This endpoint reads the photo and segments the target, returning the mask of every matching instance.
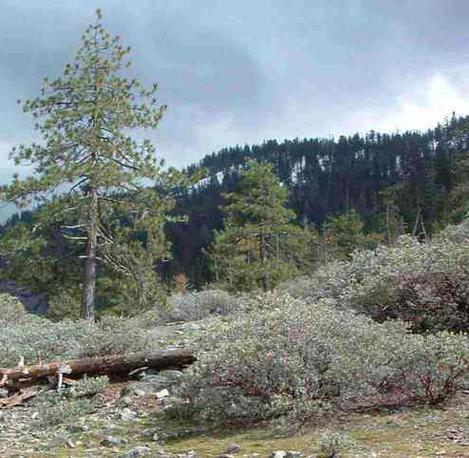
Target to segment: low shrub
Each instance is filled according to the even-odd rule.
[[[305,298],[314,302],[323,298],[331,299],[344,308],[351,308],[368,315],[379,321],[391,318],[407,321],[414,332],[450,330],[460,331],[468,328],[469,324],[469,243],[461,243],[468,233],[462,225],[450,228],[428,243],[422,243],[408,236],[402,237],[394,247],[381,246],[373,251],[356,251],[350,262],[335,262],[321,268],[310,277],[301,277],[294,281],[282,285],[281,289],[298,298]]]
[[[256,420],[294,414],[302,419],[315,414],[325,408],[341,409],[398,405],[420,400],[436,403],[441,401],[453,392],[466,371],[469,349],[467,337],[445,333],[427,336],[410,334],[404,325],[397,321],[380,324],[367,317],[348,310],[342,310],[324,301],[313,303],[296,300],[286,294],[265,295],[259,306],[260,310],[218,319],[207,328],[196,347],[199,351],[197,362],[188,369],[181,392],[187,403],[182,413],[194,415],[201,419],[235,420],[248,419]]]
[[[152,351],[160,347],[151,330],[152,319],[155,319],[152,314],[147,313],[140,317],[130,318],[111,316],[103,316],[99,322],[91,328],[85,339],[81,340],[80,355],[89,357],[98,356],[113,355],[143,351]]]
[[[17,298],[6,293],[0,293],[0,326],[4,327],[12,324],[21,322],[25,316],[26,312],[23,305]]]
[[[331,432],[327,431],[321,435],[319,442],[319,456],[323,458],[336,458],[340,456],[340,452],[349,447],[354,443],[346,434],[339,432]]]
[[[107,376],[89,377],[85,375],[82,379],[78,380],[75,384],[71,386],[67,394],[72,398],[92,397],[103,392],[109,385],[109,379]]]
[[[88,399],[69,399],[63,398],[56,403],[52,403],[45,406],[40,415],[39,420],[39,424],[43,427],[57,426],[64,424],[69,424],[78,418],[86,416],[92,413],[94,409],[92,402]]]
[[[216,289],[197,292],[174,294],[169,298],[169,306],[168,311],[165,317],[166,321],[194,321],[202,319],[212,315],[226,315],[240,309],[243,302],[243,298],[232,295],[225,291]]]
[[[141,318],[132,319],[113,317],[105,317],[100,321],[92,325],[85,321],[80,320],[76,321],[66,320],[58,322],[54,322],[47,319],[29,314],[25,314],[19,322],[14,322],[3,326],[0,335],[0,367],[6,367],[16,365],[20,358],[24,358],[26,364],[34,364],[40,356],[43,361],[76,359],[88,356],[100,356],[152,350],[158,348],[158,344],[150,328],[152,322],[150,316],[145,315]]]

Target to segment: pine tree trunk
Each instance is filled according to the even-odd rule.
[[[266,239],[263,229],[261,235],[260,252],[261,260],[263,271],[263,275],[262,279],[263,287],[264,291],[269,291],[270,284],[269,277],[269,273],[267,269],[267,252]]]
[[[388,246],[391,246],[392,244],[392,239],[390,223],[390,203],[388,202],[386,206],[386,239]]]
[[[95,318],[96,275],[96,262],[98,235],[98,196],[96,187],[90,190],[91,198],[88,226],[88,236],[86,258],[84,269],[84,278],[82,294],[81,314],[81,318],[93,322]]]

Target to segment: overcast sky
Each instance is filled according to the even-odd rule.
[[[59,76],[65,63],[72,59],[82,31],[93,20],[96,7],[102,7],[107,28],[133,48],[134,75],[146,82],[159,82],[159,100],[170,108],[157,130],[149,135],[160,154],[171,165],[182,166],[200,159],[203,155],[234,144],[257,143],[267,139],[339,135],[370,130],[423,129],[432,126],[455,110],[458,114],[469,114],[469,0],[463,0],[102,0],[98,2],[86,0],[0,0],[0,183],[13,172],[7,156],[11,146],[33,139],[32,121],[16,104],[17,99],[38,95],[43,77]]]

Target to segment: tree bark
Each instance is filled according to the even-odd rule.
[[[84,270],[84,278],[82,294],[81,314],[81,318],[94,323],[95,315],[96,279],[96,263],[98,236],[98,195],[97,190],[94,186],[90,191],[91,199],[89,214],[87,249]]]
[[[30,366],[13,368],[0,368],[0,386],[13,386],[30,383],[51,376],[55,376],[61,373],[73,378],[82,376],[86,374],[91,375],[129,375],[130,372],[143,367],[158,369],[179,368],[183,368],[195,361],[195,358],[190,351],[183,349],[177,349],[150,353],[139,353],[123,355],[87,358],[65,362],[52,362]]]
[[[270,282],[269,273],[267,267],[267,243],[265,234],[263,228],[261,233],[260,250],[260,254],[263,271],[262,281],[263,289],[266,293],[270,288]]]

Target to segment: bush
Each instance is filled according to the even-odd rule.
[[[20,301],[15,297],[5,293],[0,293],[0,326],[7,326],[11,324],[18,323],[22,321],[26,314],[24,307]]]
[[[399,322],[377,323],[371,319],[348,310],[341,310],[324,302],[312,303],[294,300],[290,295],[264,295],[269,307],[259,303],[261,310],[231,316],[227,319],[220,318],[210,325],[196,346],[200,350],[197,361],[188,371],[182,387],[182,394],[188,402],[185,414],[192,414],[202,419],[234,420],[271,418],[294,413],[302,419],[316,413],[325,407],[339,409],[402,404],[419,400],[437,403],[452,393],[466,370],[469,349],[467,338],[446,333],[427,336],[409,334],[406,328]]]
[[[56,403],[45,405],[44,409],[41,412],[39,419],[39,424],[44,427],[61,425],[62,424],[69,424],[78,418],[86,416],[93,412],[93,407],[92,402],[88,399],[74,399],[70,400],[63,398]]]
[[[151,313],[147,313],[140,318],[130,318],[110,316],[103,316],[99,322],[94,326],[86,337],[81,343],[80,352],[80,356],[98,356],[113,355],[143,351],[151,351],[159,348],[159,345],[152,332],[148,327],[152,324],[152,319],[155,319]]]
[[[382,246],[374,251],[365,251],[355,252],[351,262],[335,262],[318,270],[310,278],[302,277],[292,282],[282,285],[282,289],[297,297],[315,301],[325,298],[334,300],[343,307],[349,307],[366,314],[379,321],[383,321],[389,318],[397,318],[409,322],[414,332],[467,329],[469,320],[469,243],[460,243],[466,232],[461,228],[452,227],[428,243],[421,243],[407,236],[400,239],[396,246],[390,247]]]
[[[244,300],[225,291],[224,290],[208,290],[183,294],[173,294],[169,299],[169,309],[165,318],[168,321],[193,321],[202,319],[214,314],[219,315],[225,315],[233,312],[241,307]]]
[[[76,286],[71,288],[63,288],[56,291],[50,296],[49,303],[48,318],[57,321],[67,319],[78,320],[80,316],[81,302],[81,292],[80,287]]]
[[[348,436],[343,433],[337,432],[326,432],[321,435],[319,443],[319,456],[326,458],[337,458],[340,454],[341,450],[348,447],[354,443]]]
[[[54,360],[64,360],[80,358],[87,356],[100,356],[142,351],[150,351],[158,348],[158,343],[149,327],[152,323],[152,316],[148,314],[139,319],[131,319],[112,317],[105,317],[99,322],[92,325],[85,321],[75,321],[67,320],[56,322],[26,313],[19,322],[3,326],[0,335],[0,367],[16,365],[22,356],[27,364],[32,364],[36,362],[39,353],[43,361]]]
[[[109,379],[107,376],[89,377],[85,375],[82,379],[78,380],[69,390],[69,396],[73,398],[87,397],[91,397],[101,393],[109,386]]]

